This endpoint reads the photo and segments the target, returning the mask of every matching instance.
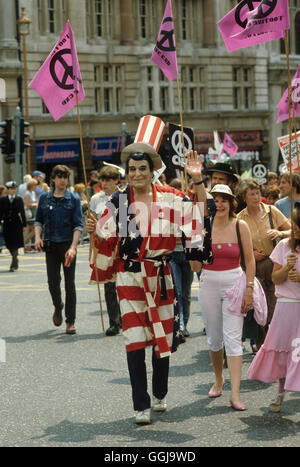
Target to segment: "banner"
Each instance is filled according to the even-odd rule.
[[[295,111],[295,117],[300,113],[300,64],[298,69],[292,80],[292,98],[294,103]],[[289,105],[288,88],[283,95],[277,106],[278,110],[278,118],[276,123],[279,123],[289,118]],[[293,115],[293,110],[291,106],[291,118]]]
[[[219,161],[221,160],[221,157],[223,153],[223,148],[224,146],[218,133],[218,131],[214,131],[213,133],[214,137],[214,147],[209,147],[208,152],[208,154]]]
[[[176,169],[183,170],[184,168],[184,158],[182,148],[182,137],[181,126],[175,124],[169,123],[169,138],[171,146],[172,160],[171,158],[172,164]],[[194,132],[192,128],[188,128],[184,127],[183,129],[184,145],[184,152],[186,155],[188,151],[194,150]]]
[[[281,38],[284,38],[286,29],[289,29],[290,23],[288,5],[288,0],[251,0],[243,0],[235,7],[223,18],[218,22],[218,26],[228,51],[228,52],[270,41]]]
[[[277,138],[281,153],[286,166],[289,170],[289,143],[290,139],[289,135],[287,135]],[[294,132],[291,139],[292,141],[291,147],[292,145],[292,171],[299,170],[300,168],[298,165],[297,147],[296,142],[296,138],[298,142],[298,149],[300,152],[300,132],[298,132],[297,135]]]
[[[74,38],[72,28],[68,19],[64,30],[58,41],[46,60],[29,85],[29,87],[33,89],[40,95],[48,109],[54,120],[58,120],[76,105],[76,100],[75,91],[78,91],[78,102],[82,101],[85,97]]]
[[[238,151],[238,147],[229,135],[225,131],[223,145],[223,149],[227,154],[235,157]]]
[[[175,32],[174,28],[172,8],[171,0],[168,0],[159,32],[157,42],[152,55],[151,59],[161,70],[167,78],[168,80],[173,81],[178,74],[178,70],[176,52]]]

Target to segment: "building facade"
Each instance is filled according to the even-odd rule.
[[[27,38],[27,54],[28,82],[32,79],[56,43],[69,17],[73,29],[86,96],[80,107],[86,165],[89,170],[96,167],[105,159],[117,160],[125,133],[134,134],[141,116],[151,114],[161,117],[164,121],[180,124],[177,81],[169,82],[150,60],[167,0],[36,0],[8,1],[0,0],[0,29],[0,77],[6,80],[7,98],[5,103],[0,103],[0,118],[12,116],[20,98],[23,109],[22,74],[24,59],[16,28],[21,6],[26,8],[26,14],[32,21],[30,34]],[[287,69],[283,43],[277,41],[228,53],[216,24],[239,1],[229,0],[172,0],[184,126],[194,128],[196,149],[205,154],[213,143],[213,131],[228,132],[239,146],[239,170],[248,169],[251,159],[262,159],[272,171],[277,168],[279,154],[277,137],[288,133],[288,123],[276,124],[277,115],[276,106],[287,86]],[[83,180],[76,109],[71,111],[57,122],[52,119],[38,94],[29,89],[29,119],[31,124],[32,166],[48,173],[57,161],[67,162],[73,170],[75,180]],[[291,29],[290,34],[290,61],[293,75],[299,64],[300,56],[300,0],[290,0]],[[0,161],[2,178],[8,177],[13,168]]]

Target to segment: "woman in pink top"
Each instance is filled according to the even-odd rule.
[[[257,379],[268,383],[279,380],[278,394],[269,407],[271,412],[279,412],[282,406],[285,390],[300,391],[300,203],[292,213],[292,220],[294,231],[294,240],[295,252],[291,250],[292,243],[291,238],[282,240],[275,248],[269,258],[274,262],[272,279],[275,284],[275,292],[277,300],[274,316],[271,322],[265,341],[248,370],[248,379]]]
[[[217,185],[211,190],[216,206],[216,214],[213,221],[212,238],[214,260],[212,265],[204,264],[200,279],[199,300],[205,325],[212,364],[216,380],[209,392],[209,397],[217,397],[221,396],[224,383],[223,372],[223,342],[224,342],[231,382],[231,394],[230,405],[237,410],[245,410],[246,406],[240,401],[240,385],[242,365],[242,333],[244,317],[252,307],[252,295],[254,283],[255,265],[250,231],[245,221],[239,221],[239,227],[246,269],[247,285],[239,314],[228,311],[229,302],[226,292],[240,279],[243,272],[240,266],[240,252],[237,235],[236,224],[237,220],[234,211],[237,205],[235,198],[228,186],[224,185]]]

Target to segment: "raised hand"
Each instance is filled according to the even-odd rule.
[[[187,158],[187,162],[185,165],[187,173],[191,176],[194,182],[199,182],[202,178],[202,157],[198,155],[197,151],[189,151],[186,156]]]

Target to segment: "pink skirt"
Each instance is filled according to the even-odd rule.
[[[274,314],[264,343],[255,357],[247,372],[249,379],[259,380],[268,383],[276,381],[282,378],[286,378],[285,385],[285,390],[296,391],[300,391],[300,302],[288,302],[290,303],[277,302]]]

